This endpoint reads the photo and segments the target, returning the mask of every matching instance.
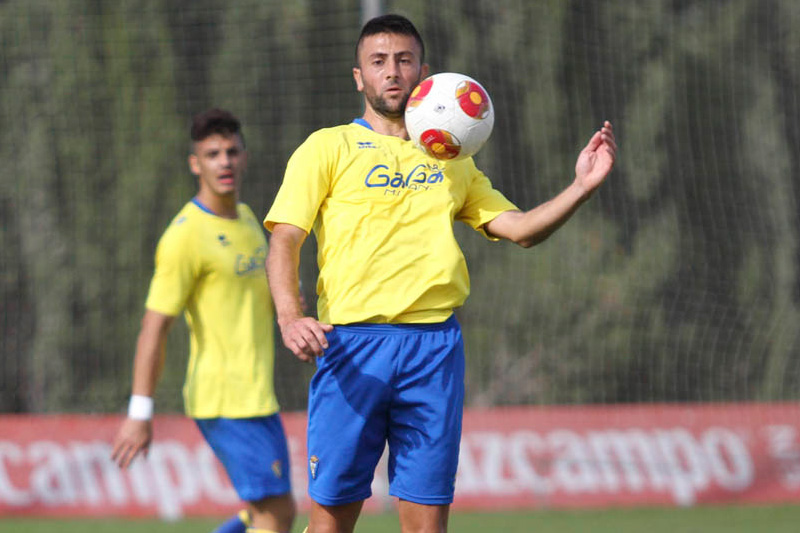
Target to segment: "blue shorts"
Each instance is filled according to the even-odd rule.
[[[460,327],[454,316],[439,324],[380,325],[372,324],[337,326],[327,335],[329,346],[322,357],[317,358],[317,370],[311,381],[308,422],[309,496],[321,505],[339,505],[367,499],[370,495],[374,471],[388,441],[389,449],[388,474],[391,495],[416,503],[432,505],[450,504],[453,499],[461,433],[464,391],[464,353]]]
[[[225,418],[195,419],[196,424],[219,460],[223,465],[237,493],[242,500],[253,502],[269,497],[279,496],[290,492],[290,465],[287,444],[282,423],[279,414],[269,416],[238,419]]]

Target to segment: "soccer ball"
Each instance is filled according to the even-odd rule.
[[[465,75],[456,73],[439,73],[425,79],[413,90],[408,100],[405,111],[405,124],[411,140],[422,150],[435,158],[447,160],[461,159],[474,155],[484,144],[492,132],[494,121],[494,112],[492,103],[486,90],[475,80]]]

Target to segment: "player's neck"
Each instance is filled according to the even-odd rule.
[[[237,206],[238,200],[238,195],[234,194],[226,195],[217,195],[204,190],[200,190],[195,197],[203,206],[214,214],[223,218],[233,219],[238,218]]]
[[[395,119],[378,114],[369,107],[361,118],[369,123],[372,128],[376,133],[398,137],[404,139],[409,139],[403,117]]]

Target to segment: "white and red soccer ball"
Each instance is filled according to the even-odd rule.
[[[405,124],[411,140],[421,149],[435,158],[447,160],[461,159],[474,155],[484,144],[492,132],[494,121],[494,112],[491,100],[486,90],[475,80],[465,75],[456,73],[439,73],[425,79],[413,90],[408,100],[405,111]]]

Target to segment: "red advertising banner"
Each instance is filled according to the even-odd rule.
[[[547,407],[469,410],[465,413],[454,509],[544,508],[785,502],[800,502],[800,403],[746,404]],[[159,516],[170,519],[190,515],[223,515],[239,508],[237,497],[224,473],[192,421],[179,416],[156,416],[156,439],[147,460],[137,460],[129,470],[121,471],[110,461],[111,443],[121,418],[114,416],[26,416],[0,415],[0,515],[81,516]],[[306,482],[305,415],[298,413],[283,414],[290,447],[293,488],[301,510],[307,509]],[[368,512],[395,505],[388,493],[385,458],[376,471],[372,497],[364,507]]]

